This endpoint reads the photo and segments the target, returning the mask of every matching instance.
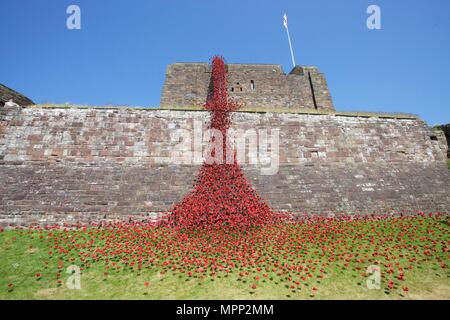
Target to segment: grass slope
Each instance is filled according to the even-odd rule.
[[[80,260],[81,256],[97,253],[109,240],[125,249],[132,247],[129,241],[118,241],[117,233],[100,232],[96,229],[63,231],[59,230],[8,230],[0,233],[0,299],[450,299],[450,287],[448,267],[449,249],[449,216],[442,218],[417,218],[405,220],[355,221],[300,224],[284,227],[279,234],[271,237],[272,231],[256,230],[245,242],[256,240],[254,246],[257,252],[282,266],[286,263],[297,265],[301,264],[315,270],[310,273],[290,271],[278,275],[271,270],[264,276],[265,270],[257,270],[256,266],[236,267],[228,272],[217,272],[214,276],[198,273],[189,276],[164,266],[164,262],[175,259],[163,250],[155,256],[160,263],[140,269],[126,264],[119,270],[110,269],[103,259]],[[184,241],[173,244],[166,244],[172,239],[154,230],[129,229],[125,232],[136,234],[136,243],[148,242],[144,250],[152,250],[159,246],[175,249],[182,246],[190,257],[200,257],[202,253],[190,237],[183,237]],[[381,289],[369,290],[366,285],[367,275],[362,275],[368,266],[375,263],[381,266]],[[67,289],[66,282],[72,274],[66,273],[67,267],[74,264],[82,267],[81,290]],[[404,268],[406,276],[405,280],[398,280],[387,272],[391,267],[396,269],[395,274]],[[112,260],[117,257],[116,261],[133,256],[131,251],[120,256],[111,255]],[[394,288],[388,289],[388,279],[394,279]],[[292,281],[299,279],[301,284],[291,287]],[[300,280],[301,275],[308,275],[305,281]],[[71,249],[70,244],[76,244],[77,250]],[[241,270],[246,270],[248,274],[241,276]],[[326,269],[322,274],[318,273],[319,268]],[[61,246],[62,238],[68,246]],[[158,237],[150,238],[156,232]]]

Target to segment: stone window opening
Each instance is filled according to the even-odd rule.
[[[235,91],[239,92],[243,92],[243,88],[240,84],[240,82],[236,82],[235,86],[231,87],[231,92],[235,92]]]
[[[318,108],[316,99],[315,94],[315,92],[312,80],[311,74],[312,73],[308,72],[308,77],[311,93],[313,100],[313,104],[315,109],[317,110]]]
[[[435,135],[430,135],[430,139],[433,141],[438,141],[438,137]]]
[[[250,86],[251,90],[255,90],[255,85],[254,80],[250,80]]]

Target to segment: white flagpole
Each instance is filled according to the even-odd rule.
[[[291,54],[293,65],[294,68],[296,65],[293,51],[291,41],[289,30],[288,27],[287,16],[285,13],[284,18],[284,25],[286,29],[288,37],[289,44],[290,48]]]

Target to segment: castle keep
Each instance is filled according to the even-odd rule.
[[[236,101],[241,102],[246,108],[257,108],[263,110],[268,108],[273,109],[279,107],[292,111],[304,109],[321,110],[334,110],[332,101],[324,75],[315,67],[297,66],[289,74],[285,74],[280,65],[242,64],[228,64],[228,94]],[[203,105],[212,89],[210,73],[210,66],[206,63],[177,63],[168,66],[161,101],[161,107],[173,108]]]
[[[173,64],[168,67],[160,109],[104,108],[49,105],[20,108],[0,108],[0,225],[37,223],[86,222],[107,219],[140,219],[166,211],[191,190],[199,165],[175,164],[160,159],[170,159],[178,142],[171,137],[174,129],[192,130],[196,121],[207,127],[210,115],[205,111],[199,111],[210,91],[210,77],[208,64]],[[258,192],[274,209],[315,214],[340,213],[384,214],[393,212],[450,211],[450,174],[445,165],[447,146],[444,134],[432,130],[419,118],[411,115],[335,112],[324,76],[314,67],[297,67],[287,76],[278,65],[231,65],[229,69],[229,90],[231,97],[243,103],[246,111],[233,112],[233,128],[240,129],[280,128],[279,169],[277,175],[260,175],[260,165],[243,164],[244,171]]]

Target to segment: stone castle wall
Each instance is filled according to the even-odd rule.
[[[208,112],[192,111],[110,109],[62,109],[27,108],[20,110],[2,112],[0,126],[0,225],[16,224],[68,222],[130,217],[140,217],[167,210],[190,190],[199,167],[194,164],[173,164],[174,150],[181,140],[173,135],[177,128],[192,132],[195,123],[202,123],[205,128],[210,118]],[[354,117],[276,113],[252,113],[238,112],[233,114],[234,129],[252,130],[279,129],[279,171],[274,175],[261,175],[261,163],[243,166],[247,176],[252,180],[257,191],[274,209],[319,214],[332,213],[383,213],[394,210],[450,211],[450,174],[445,165],[446,147],[433,137],[431,130],[419,119],[385,119],[374,117]]]
[[[444,124],[446,125],[442,125],[436,128],[436,135],[438,139],[442,141],[442,143],[447,145],[448,149],[447,154],[447,156],[450,160],[450,124]]]
[[[334,110],[332,101],[324,75],[315,67],[303,67],[297,66],[291,73],[286,75],[280,65],[242,64],[228,64],[228,90],[230,97],[247,107],[262,109],[282,107],[297,110],[304,108],[322,110]],[[195,106],[204,105],[209,93],[212,89],[210,67],[207,63],[175,63],[167,67],[166,76],[161,99],[161,106],[169,108],[184,106]]]

